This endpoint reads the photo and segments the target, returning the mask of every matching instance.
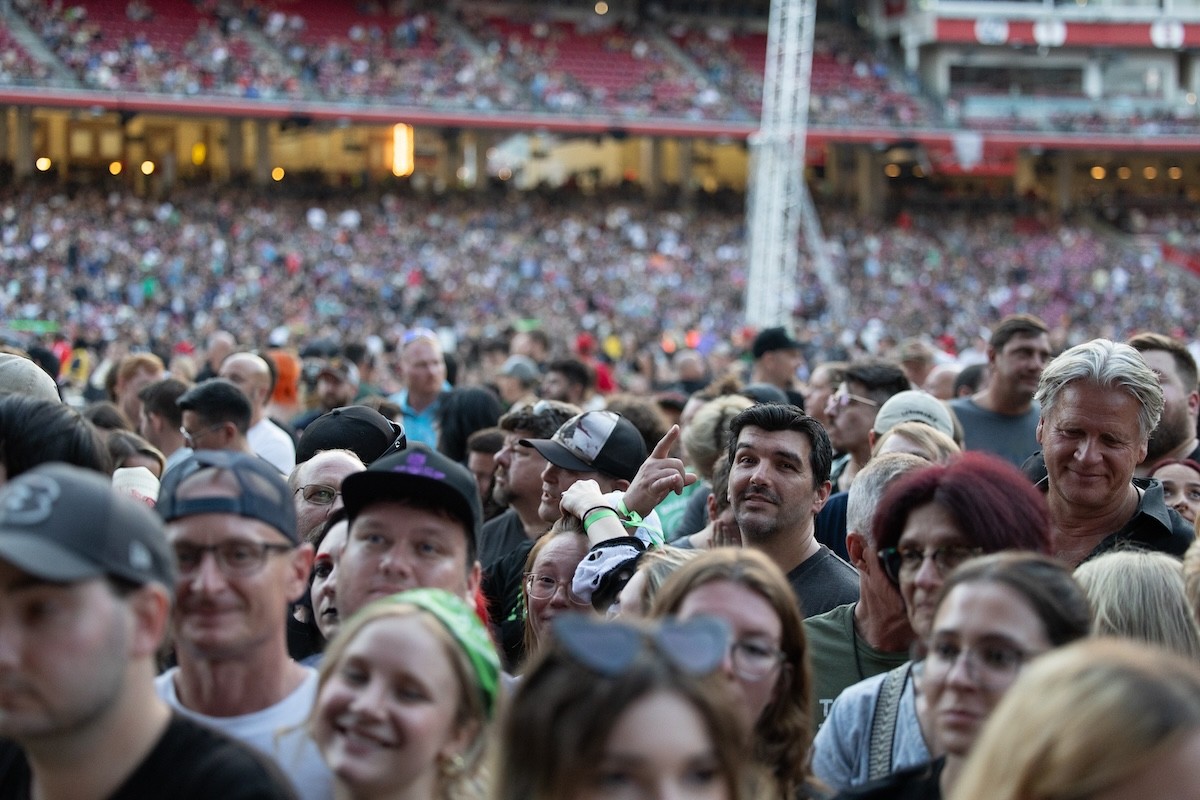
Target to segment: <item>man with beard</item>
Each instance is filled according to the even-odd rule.
[[[832,448],[823,426],[794,406],[782,404],[759,404],[740,412],[730,423],[730,456],[729,497],[744,545],[764,551],[785,572],[807,618],[859,600],[859,578],[855,569],[815,539],[814,518],[829,497]]]
[[[522,440],[549,439],[564,422],[582,412],[578,406],[554,401],[543,400],[515,407],[499,419],[499,426],[504,432],[504,444],[495,457],[496,467],[494,478],[493,496],[498,503],[509,506],[506,511],[483,525],[478,551],[478,558],[485,571],[497,560],[511,551],[523,542],[535,540],[548,531],[553,520],[544,520],[539,514],[542,489],[541,474],[548,462],[534,447],[521,444]]]
[[[1051,357],[1048,329],[1043,321],[1032,315],[1017,314],[1003,318],[992,333],[987,349],[988,377],[982,389],[971,396],[954,400],[949,404],[961,424],[964,434],[964,449],[990,452],[1019,467],[1038,448],[1035,434],[1039,419],[1039,409],[1033,400],[1042,371]]]
[[[1200,459],[1200,441],[1197,437],[1197,415],[1200,410],[1200,390],[1195,360],[1182,342],[1162,334],[1147,332],[1132,337],[1128,342],[1142,357],[1158,377],[1163,391],[1164,407],[1158,425],[1150,435],[1145,459],[1137,466],[1136,474],[1144,476],[1161,460]]]
[[[1134,478],[1135,468],[1146,459],[1149,438],[1162,414],[1165,399],[1160,379],[1133,347],[1100,338],[1067,350],[1044,369],[1036,398],[1042,409],[1036,437],[1042,446],[1047,473],[1045,480],[1052,527],[1052,553],[1071,566],[1114,548],[1130,546],[1182,555],[1195,536],[1191,526],[1164,503],[1162,484],[1156,480]]]

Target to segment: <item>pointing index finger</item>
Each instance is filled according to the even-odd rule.
[[[680,429],[678,424],[674,424],[656,445],[653,451],[650,455],[651,458],[662,459],[670,457],[671,450],[680,435]]]

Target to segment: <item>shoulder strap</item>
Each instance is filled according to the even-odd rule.
[[[903,689],[911,669],[911,662],[887,672],[878,696],[872,721],[868,754],[868,781],[875,780],[885,777],[891,773],[894,737]]]

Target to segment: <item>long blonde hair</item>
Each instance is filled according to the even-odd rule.
[[[1200,667],[1165,650],[1116,639],[1089,639],[1058,649],[1032,662],[998,704],[967,760],[948,800],[1085,800],[1128,779],[1200,731]]]

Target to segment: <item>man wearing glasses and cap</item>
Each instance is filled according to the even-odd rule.
[[[331,798],[331,776],[303,726],[316,696],[317,671],[297,664],[287,655],[286,610],[307,588],[314,550],[297,537],[295,508],[286,483],[270,464],[254,456],[231,452],[199,451],[164,480],[156,509],[167,524],[167,535],[179,572],[172,622],[178,665],[156,679],[158,694],[174,708],[240,740],[272,758],[292,780],[300,798]]]
[[[16,477],[0,491],[0,738],[0,795],[7,798],[276,798],[294,798],[287,780],[267,761],[232,739],[175,713],[154,692],[155,656],[165,633],[176,576],[160,520],[143,505],[117,494],[102,476],[63,464],[46,464]]]

